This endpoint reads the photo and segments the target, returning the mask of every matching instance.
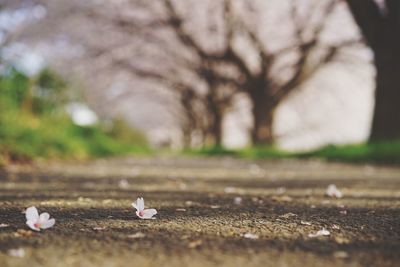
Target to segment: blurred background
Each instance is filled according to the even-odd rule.
[[[245,156],[299,157],[312,156],[349,160],[400,161],[400,108],[398,104],[400,95],[400,58],[399,54],[400,4],[392,0],[203,0],[112,0],[63,1],[37,0],[0,0],[0,162],[27,161],[37,158],[70,158],[77,159],[134,153],[153,153],[160,150],[194,152],[213,154],[235,153]]]

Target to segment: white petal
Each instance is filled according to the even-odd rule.
[[[342,198],[343,197],[343,193],[335,186],[337,185],[331,184],[330,184],[327,189],[326,191],[326,195],[330,197]]]
[[[142,198],[138,198],[137,201],[137,206],[139,209],[140,210],[144,210],[144,199]]]
[[[330,234],[330,232],[324,228],[321,230],[320,230],[315,233],[310,233],[308,236],[311,238],[322,236],[329,236]]]
[[[36,231],[40,231],[40,228],[37,228],[35,225],[35,223],[38,221],[34,220],[36,221],[30,220],[29,219],[26,223],[31,229]]]
[[[145,219],[152,219],[153,216],[157,214],[157,213],[156,209],[145,209],[144,211],[144,215],[142,217]]]
[[[41,223],[45,222],[49,220],[50,216],[46,211],[45,213],[41,213],[39,217],[39,222]]]
[[[44,222],[42,222],[40,227],[43,229],[46,229],[52,227],[55,223],[55,219],[53,218]]]
[[[138,207],[136,203],[134,201],[131,205],[137,210],[138,210]]]
[[[250,233],[247,233],[243,235],[244,238],[253,239],[257,239],[260,237],[258,235]]]
[[[37,211],[36,207],[33,206],[26,209],[26,215],[25,213],[27,221],[37,221],[39,218],[38,209]]]

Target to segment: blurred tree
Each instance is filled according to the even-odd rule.
[[[365,40],[372,50],[374,54],[374,61],[376,69],[376,81],[375,104],[370,140],[375,140],[400,138],[400,125],[399,121],[400,115],[400,50],[400,1],[396,0],[383,0],[379,1],[369,0],[347,0],[348,4],[356,22],[360,28]]]
[[[90,57],[90,67],[99,66],[105,70],[121,69],[132,74],[132,84],[136,85],[145,81],[153,88],[169,89],[179,99],[180,107],[174,107],[174,113],[181,117],[181,126],[186,146],[192,144],[192,136],[200,136],[201,142],[207,145],[218,145],[222,143],[224,117],[236,97],[245,97],[251,101],[253,124],[250,135],[254,144],[269,144],[274,142],[273,124],[275,108],[294,91],[317,74],[321,68],[334,61],[343,48],[359,43],[360,41],[333,33],[329,37],[329,18],[337,13],[339,0],[316,0],[260,1],[244,0],[194,1],[163,0],[157,1],[133,0],[131,1],[105,2],[85,5],[80,9],[74,9],[74,16],[80,13],[94,25],[103,25],[98,28],[90,28],[88,23],[82,23],[86,26],[73,31],[87,49],[85,56]],[[101,75],[90,75],[99,79]]]

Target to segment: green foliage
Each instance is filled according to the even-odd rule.
[[[253,147],[237,150],[230,150],[222,147],[206,148],[198,150],[193,150],[187,151],[185,152],[192,155],[213,156],[232,156],[251,159],[274,158],[316,158],[335,161],[340,161],[360,163],[368,162],[375,163],[400,163],[400,140],[387,140],[389,141],[340,146],[327,146],[320,149],[308,152],[289,152],[281,150],[275,147]]]
[[[0,76],[0,164],[8,160],[30,160],[36,158],[69,158],[82,159],[132,153],[144,153],[149,152],[146,140],[143,135],[135,131],[119,120],[112,123],[113,127],[107,130],[100,125],[85,127],[75,125],[63,111],[63,107],[67,100],[64,93],[68,89],[68,85],[59,77],[49,70],[45,70],[35,79],[31,79],[12,69],[7,75]]]
[[[55,73],[48,69],[44,69],[37,78],[35,83],[32,89],[32,112],[39,114],[47,114],[51,113],[56,112],[58,108],[67,102],[66,92],[68,88],[66,82],[60,77]]]
[[[120,119],[115,119],[114,121],[113,119],[111,130],[107,131],[110,136],[117,140],[124,141],[122,142],[128,143],[132,143],[147,144],[147,140],[145,136],[140,132],[136,131],[129,126],[124,120]]]
[[[197,150],[186,150],[185,153],[190,155],[213,156],[231,156],[236,157],[253,159],[264,158],[286,158],[294,156],[294,154],[280,150],[277,148],[272,146],[258,147],[249,147],[242,149],[234,150],[236,149],[227,149],[222,146],[217,146],[213,147],[207,147]]]
[[[369,143],[352,145],[340,146],[327,146],[318,150],[312,152],[304,153],[300,153],[296,156],[300,157],[307,158],[313,157],[322,158],[330,160],[346,161],[353,162],[365,162],[388,163],[400,163],[400,140],[389,140],[385,141]]]

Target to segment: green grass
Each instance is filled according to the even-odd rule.
[[[338,146],[330,145],[316,150],[305,152],[288,152],[272,146],[268,147],[251,147],[243,149],[235,150],[226,149],[222,147],[205,148],[197,150],[192,150],[186,151],[186,154],[208,156],[232,156],[241,158],[256,159],[260,159],[271,158],[275,159],[280,158],[315,158],[336,161],[360,163],[381,163],[396,164],[400,163],[400,140],[392,140],[390,141],[386,141],[349,145]]]
[[[391,164],[400,163],[400,140],[384,141],[360,144],[340,146],[327,146],[318,150],[304,153],[300,153],[296,156],[306,158],[314,157],[340,161],[357,162],[393,163]]]
[[[58,77],[47,70],[33,80],[15,71],[0,77],[0,164],[10,161],[28,161],[39,158],[48,159],[82,159],[138,153],[149,153],[146,138],[139,132],[129,127],[121,120],[114,120],[111,127],[104,128],[101,123],[97,125],[84,127],[75,125],[69,117],[63,111],[63,105],[66,100],[64,93],[68,88],[66,83],[57,81]],[[39,87],[41,91],[39,96],[33,94],[33,89]]]

